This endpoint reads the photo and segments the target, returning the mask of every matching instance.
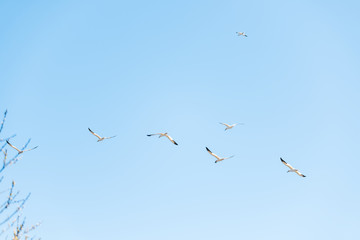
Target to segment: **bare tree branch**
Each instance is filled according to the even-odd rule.
[[[0,133],[1,133],[6,119],[7,113],[9,111],[5,110],[4,114],[3,119],[0,126]]]
[[[32,232],[42,223],[38,223],[29,227],[25,227],[26,218],[21,217],[23,208],[30,197],[31,193],[29,193],[23,198],[19,197],[21,192],[15,189],[15,181],[12,181],[11,186],[5,190],[0,193],[2,194],[7,192],[7,196],[2,202],[2,204],[0,199],[0,226],[5,226],[0,232],[0,236],[5,234],[7,240],[9,236],[7,233],[13,228],[13,231],[11,239],[14,240],[29,239],[27,240],[35,239],[35,237],[28,234]],[[0,142],[7,141],[6,143],[0,146],[0,183],[2,183],[4,178],[3,174],[5,169],[7,169],[10,165],[14,164],[20,160],[22,156],[20,156],[24,151],[30,143],[31,139],[29,139],[21,149],[14,156],[10,157],[6,148],[8,144],[9,139],[13,138],[16,136],[15,134],[9,137],[0,138]],[[0,125],[0,134],[2,133],[8,111],[6,110],[4,113],[3,118]]]

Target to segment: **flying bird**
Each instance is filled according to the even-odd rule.
[[[18,154],[21,154],[28,151],[31,151],[37,148],[39,146],[33,147],[35,148],[25,150],[21,150],[14,146],[7,140],[6,139],[7,144],[13,148],[17,151],[18,151]]]
[[[231,129],[235,126],[239,124],[241,125],[245,125],[242,123],[238,123],[230,125],[225,123],[221,123],[221,122],[219,123],[225,126],[226,126],[225,131],[229,129]]]
[[[221,158],[215,154],[213,153],[206,147],[206,150],[213,156],[217,159],[215,162],[215,163],[231,158],[235,156],[231,156],[226,158]]]
[[[280,157],[281,162],[289,168],[291,169],[286,172],[294,172],[300,176],[303,177],[307,177],[301,173],[296,169],[295,169],[289,164],[281,158]]]
[[[149,136],[159,135],[159,138],[164,137],[164,136],[168,138],[170,141],[176,145],[179,145],[173,140],[174,139],[167,134],[169,133],[158,133],[154,134],[148,134],[147,136],[151,137]]]
[[[103,140],[112,138],[116,137],[116,135],[111,137],[101,137],[97,134],[93,132],[89,127],[88,129],[92,134],[98,138],[97,142],[103,141]]]
[[[240,36],[249,37],[244,33],[246,32],[236,32],[237,35]]]

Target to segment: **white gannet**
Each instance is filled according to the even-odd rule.
[[[246,32],[236,32],[237,35],[240,36],[249,37],[244,33]]]
[[[240,125],[244,125],[244,123],[238,123],[230,125],[229,124],[218,122],[221,124],[225,126],[226,126],[225,131],[232,128],[237,125],[240,124]]]
[[[164,136],[168,138],[170,141],[176,145],[179,145],[172,139],[174,138],[170,137],[167,133],[157,133],[155,134],[148,134],[147,136],[151,137],[149,136],[159,135],[159,138]]]
[[[234,155],[226,158],[221,158],[215,154],[213,153],[206,147],[206,150],[213,156],[217,159],[215,162],[216,163],[224,160],[227,159],[234,157]]]
[[[294,172],[300,176],[303,177],[307,177],[301,173],[296,169],[295,169],[289,164],[281,158],[280,159],[284,165],[285,165],[289,168],[291,169],[286,172]]]
[[[38,146],[34,147],[35,148],[25,150],[21,150],[14,146],[7,140],[6,139],[7,144],[13,148],[17,151],[18,151],[18,154],[22,154],[22,153],[36,149]]]
[[[103,140],[112,138],[116,137],[116,135],[111,137],[101,137],[97,134],[93,132],[89,127],[88,129],[92,134],[98,138],[97,142],[103,141]]]

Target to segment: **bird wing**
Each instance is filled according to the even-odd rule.
[[[154,134],[148,134],[147,136],[161,135],[161,133],[156,133]]]
[[[227,127],[231,127],[231,126],[225,123],[221,123],[220,121],[220,124],[225,125]]]
[[[283,164],[290,168],[291,170],[295,169],[293,167],[281,158],[280,158]]]
[[[100,139],[102,138],[97,134],[93,132],[90,128],[87,129],[95,136]]]
[[[234,155],[229,157],[223,159],[223,160],[228,159],[234,157]]]
[[[31,151],[39,147],[37,146],[31,149],[24,150],[23,152]]]
[[[116,135],[110,137],[106,137],[103,139],[110,139],[116,137]]]
[[[306,176],[299,172],[300,171],[295,171],[295,173],[302,177],[306,177]]]
[[[222,159],[220,157],[213,153],[206,147],[206,150],[213,156],[219,160]]]
[[[21,152],[21,150],[20,150],[14,146],[8,141],[6,141],[9,146],[10,146],[19,152]]]
[[[172,142],[176,145],[179,145],[171,138],[173,137],[171,137],[167,134],[164,135]]]

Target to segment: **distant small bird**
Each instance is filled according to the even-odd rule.
[[[13,148],[17,151],[18,151],[18,154],[21,154],[28,151],[31,151],[37,148],[39,146],[33,147],[35,148],[25,150],[21,150],[14,146],[7,140],[6,139],[7,144]]]
[[[225,131],[229,129],[231,129],[235,126],[239,124],[242,125],[244,125],[244,123],[238,123],[230,125],[225,123],[221,123],[221,122],[219,123],[225,126],[226,126]]]
[[[236,32],[237,35],[240,36],[249,37],[244,33],[246,32]]]
[[[303,177],[307,177],[301,173],[296,169],[295,169],[289,164],[281,158],[280,159],[284,165],[285,165],[289,168],[291,169],[286,172],[294,172],[300,176]]]
[[[221,158],[215,154],[213,153],[206,147],[206,150],[213,156],[217,159],[215,162],[216,163],[230,158],[234,157],[234,155],[226,158]]]
[[[92,134],[98,138],[97,142],[103,141],[103,140],[112,138],[116,137],[116,135],[111,137],[101,137],[97,134],[93,132],[89,127],[88,129]]]
[[[159,135],[159,138],[164,137],[164,136],[168,138],[170,141],[176,145],[179,145],[173,140],[174,139],[167,134],[169,133],[158,133],[154,134],[148,134],[147,136],[151,137],[149,136]]]

